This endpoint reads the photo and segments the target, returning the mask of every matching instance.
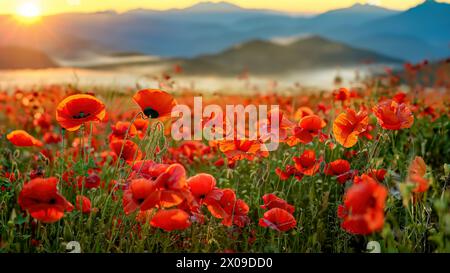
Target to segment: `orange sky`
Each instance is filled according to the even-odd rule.
[[[34,5],[39,8],[40,12],[45,15],[66,12],[89,12],[112,9],[121,12],[131,9],[138,8],[144,8],[161,10],[173,8],[182,8],[190,6],[202,1],[194,0],[0,0],[0,14],[15,14],[21,5],[31,2]],[[347,7],[356,3],[369,3],[376,4],[381,6],[400,10],[409,8],[423,2],[423,0],[227,0],[228,2],[233,3],[246,8],[258,8],[278,10],[294,13],[316,13],[338,8]],[[450,0],[442,0],[438,2],[446,2],[450,3]],[[220,0],[211,0],[211,2],[220,2]]]

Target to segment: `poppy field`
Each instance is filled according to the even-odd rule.
[[[432,70],[427,63],[406,66],[402,72],[388,71],[383,75],[367,79],[352,86],[336,86],[335,90],[313,92],[294,86],[288,90],[264,91],[243,90],[241,94],[203,94],[203,105],[279,105],[269,112],[269,117],[276,114],[279,122],[278,149],[270,152],[263,148],[268,137],[260,134],[257,139],[237,138],[233,140],[174,140],[171,134],[172,108],[176,105],[193,106],[193,99],[201,90],[178,89],[166,82],[176,82],[176,75],[166,75],[161,89],[142,88],[119,90],[70,86],[50,86],[5,90],[0,93],[0,252],[39,253],[71,251],[70,246],[75,241],[83,253],[98,252],[257,252],[281,253],[304,252],[370,252],[369,242],[379,242],[381,252],[450,252],[450,65],[447,60]],[[272,119],[259,120],[258,126],[268,125]],[[203,116],[202,125],[216,117]]]

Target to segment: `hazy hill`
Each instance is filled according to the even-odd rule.
[[[29,69],[50,68],[59,66],[55,62],[44,53],[34,50],[17,47],[0,47],[0,69]]]
[[[370,28],[371,32],[378,33],[397,33],[410,34],[425,40],[431,44],[450,43],[450,4],[428,0],[423,3],[406,11],[396,15],[375,20],[360,27],[365,28]]]
[[[247,69],[251,74],[264,74],[271,75],[302,70],[308,70],[320,68],[329,68],[359,65],[366,62],[377,63],[397,63],[401,62],[400,60],[384,56],[370,51],[354,48],[341,43],[335,42],[316,36],[303,38],[286,45],[277,44],[272,42],[260,40],[254,40],[226,50],[218,54],[202,56],[181,62],[186,74],[236,75]]]
[[[375,20],[385,18],[388,16],[394,15],[400,12],[388,9],[367,4],[356,4],[351,7],[333,10],[318,15],[310,19],[306,24],[310,31],[321,31],[329,29],[335,29],[344,27],[355,26]]]
[[[413,61],[419,61],[425,58],[432,59],[438,59],[450,56],[450,4],[437,2],[428,0],[423,3],[403,12],[389,16],[369,21],[357,26],[322,32],[325,36],[361,47],[373,50],[391,56],[399,57]]]

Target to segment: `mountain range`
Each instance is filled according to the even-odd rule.
[[[356,4],[347,8],[330,11],[315,16],[293,15],[266,10],[254,9],[246,9],[224,2],[215,3],[203,2],[185,9],[174,9],[163,11],[141,9],[133,10],[123,13],[108,11],[93,13],[70,13],[47,16],[38,24],[22,26],[11,15],[0,16],[0,46],[21,46],[43,51],[53,57],[73,58],[94,52],[105,54],[124,51],[140,52],[144,54],[173,58],[193,58],[207,54],[218,54],[236,45],[255,40],[268,40],[306,35],[319,35],[327,39],[346,44],[352,47],[370,50],[392,58],[413,61],[425,59],[437,59],[450,56],[450,4],[428,0],[406,11],[396,11],[365,4]]]
[[[254,75],[276,75],[294,72],[327,68],[348,67],[357,65],[374,63],[383,64],[400,64],[401,60],[389,57],[367,50],[350,47],[342,43],[331,41],[318,36],[310,36],[297,39],[289,43],[283,44],[262,40],[254,40],[235,46],[217,54],[205,55],[190,59],[176,60],[176,63],[181,64],[186,74],[193,75],[221,75],[234,76],[246,71],[250,72]]]

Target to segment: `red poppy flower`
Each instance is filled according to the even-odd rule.
[[[203,201],[206,205],[211,200],[219,201],[222,196],[222,192],[216,187],[216,181],[214,177],[208,174],[203,173],[190,177],[187,181],[190,190],[192,194],[198,203],[202,205]]]
[[[426,165],[422,157],[418,156],[416,156],[409,166],[409,175],[415,175],[424,176],[426,173]]]
[[[266,157],[270,154],[266,150],[264,144],[257,140],[247,140],[243,139],[241,140],[237,139],[235,140],[224,140],[219,142],[219,147],[220,151],[224,153],[229,159],[233,160],[241,160],[245,159],[249,160],[253,160],[257,156]]]
[[[116,140],[127,139],[132,138],[137,135],[137,130],[135,126],[129,122],[124,122],[118,121],[115,125],[111,126],[112,130],[112,132],[110,136],[109,137],[109,141],[112,142]]]
[[[239,227],[243,227],[250,222],[250,220],[247,215],[249,211],[249,207],[242,199],[238,199],[234,201],[234,206],[226,206],[224,207],[226,214],[222,221],[222,224],[226,226],[230,226],[233,224],[237,225]]]
[[[76,209],[80,211],[84,214],[89,214],[91,211],[91,203],[90,199],[84,196],[78,195],[76,198]]]
[[[294,119],[298,121],[302,119],[303,117],[311,115],[314,115],[314,113],[312,109],[308,107],[304,106],[305,107],[299,107],[295,113],[294,115]]]
[[[386,174],[388,172],[384,169],[373,169],[368,172],[368,174],[369,176],[375,179],[379,182],[383,182]]]
[[[398,103],[405,103],[406,101],[407,94],[403,92],[399,92],[397,93],[393,96],[393,100],[397,102]]]
[[[367,112],[363,111],[359,111],[358,113],[351,109],[347,109],[345,113],[341,113],[335,120],[333,124],[333,132],[336,139],[338,143],[347,148],[354,146],[357,143],[359,135],[367,130],[368,124],[368,117]]]
[[[222,189],[222,195],[220,199],[215,202],[213,201],[206,205],[211,214],[215,217],[221,219],[227,216],[227,213],[224,208],[227,207],[234,206],[236,200],[236,196],[234,191],[230,189]]]
[[[326,165],[324,172],[326,175],[335,176],[337,177],[338,182],[342,184],[346,182],[352,175],[352,173],[350,169],[350,164],[347,160],[339,159],[338,159]]]
[[[133,172],[130,176],[130,178],[136,178],[143,177],[147,179],[154,180],[156,180],[161,174],[165,172],[170,165],[169,164],[165,164],[157,163],[151,160],[144,160],[140,161],[136,161],[132,167]]]
[[[424,108],[423,111],[420,112],[420,116],[425,117],[425,116],[429,116],[431,119],[431,121],[434,121],[440,116],[439,113],[437,113],[435,108],[432,106],[428,106]]]
[[[297,170],[295,166],[287,165],[286,164],[285,170],[283,170],[280,168],[276,168],[275,173],[279,176],[282,181],[286,180],[291,177],[293,176],[299,181],[301,181],[303,177],[304,174],[301,172]]]
[[[280,208],[285,210],[292,214],[293,213],[294,213],[295,208],[284,200],[280,198],[274,194],[270,193],[271,194],[265,194],[262,198],[264,202],[264,205],[260,206],[261,208],[265,209]]]
[[[153,182],[146,179],[143,178],[139,179],[135,179],[131,181],[127,189],[124,191],[122,200],[125,213],[129,214],[139,209],[143,211],[150,209],[157,205],[160,197],[160,193]]]
[[[370,124],[369,123],[365,131],[362,132],[358,135],[365,138],[369,140],[372,140],[373,138],[372,134],[370,133],[374,130],[374,126]]]
[[[36,114],[34,119],[33,121],[33,125],[41,128],[42,129],[46,130],[50,128],[52,124],[52,116],[47,113],[38,113],[40,114]]]
[[[426,173],[426,165],[422,157],[416,156],[409,166],[408,175],[408,182],[418,185],[413,189],[413,192],[420,193],[427,191],[429,187],[429,181],[426,179],[424,177]]]
[[[169,94],[161,90],[155,89],[145,89],[137,92],[133,97],[134,101],[139,105],[145,115],[150,118],[157,118],[170,117],[171,113],[173,107],[176,106],[176,102],[173,97]]]
[[[345,88],[339,88],[339,89],[334,91],[333,94],[335,102],[336,101],[346,101],[349,97],[350,99],[350,92]]]
[[[299,124],[293,128],[293,135],[288,138],[287,143],[288,145],[293,146],[300,142],[306,144],[311,142],[315,136],[320,135],[321,131],[326,125],[325,121],[320,118],[319,116],[315,115],[309,115],[304,117],[300,120]]]
[[[377,105],[372,109],[374,113],[377,118],[378,122],[382,128],[390,130],[397,130],[411,127],[414,121],[414,117],[410,109],[403,103],[400,104],[393,100],[385,100]]]
[[[275,172],[279,177],[282,181],[289,179],[291,176],[291,174],[278,167],[275,170]]]
[[[320,102],[317,106],[317,108],[319,112],[323,112],[324,114],[328,114],[329,110],[330,112],[331,106],[329,105],[327,105],[321,102],[321,104]]]
[[[58,104],[56,111],[56,120],[61,126],[69,131],[75,131],[79,129],[83,124],[87,122],[98,121],[103,121],[106,115],[105,106],[100,100],[91,95],[85,94],[76,94],[78,95],[73,95],[66,98]]]
[[[59,134],[54,133],[50,132],[46,132],[44,135],[43,139],[46,144],[54,144],[59,143],[62,139],[61,135]]]
[[[226,226],[230,226],[234,224],[240,227],[244,226],[250,221],[247,215],[249,211],[248,205],[242,200],[236,198],[235,192],[231,189],[222,189],[222,195],[220,200],[209,200],[207,207],[213,216],[217,218],[222,219],[222,224]]]
[[[36,139],[25,131],[23,130],[14,130],[7,135],[7,139],[14,145],[18,147],[30,147],[34,146],[39,147],[43,146],[42,142]]]
[[[115,154],[129,163],[131,162],[140,160],[142,157],[142,153],[139,148],[137,144],[130,140],[117,140],[110,143],[110,147]]]
[[[367,235],[380,230],[384,224],[384,212],[385,202],[387,195],[387,189],[369,176],[362,174],[360,182],[350,187],[344,196],[344,204],[338,207],[338,217],[343,218],[342,228],[353,234]]]
[[[292,214],[285,210],[280,208],[273,208],[268,211],[264,213],[264,217],[259,220],[259,225],[262,227],[268,227],[275,230],[284,232],[289,230],[293,228],[298,224]]]
[[[175,206],[181,204],[185,199],[189,197],[189,189],[188,185],[186,181],[186,172],[183,166],[179,164],[172,164],[155,180],[155,184],[157,188],[161,191],[160,202],[160,206],[167,208]]]
[[[149,123],[149,121],[147,120],[141,119],[143,118],[139,118],[135,120],[133,124],[135,127],[137,131],[138,135],[138,137],[142,139],[145,135],[147,132],[148,127]]]
[[[262,142],[266,142],[267,140],[271,139],[272,142],[284,142],[287,138],[288,132],[294,125],[294,123],[285,117],[284,113],[277,108],[273,108],[267,115],[267,119],[263,119],[258,122],[258,126],[259,138]],[[276,128],[272,122],[272,118],[278,118],[278,123]],[[272,127],[278,129],[278,133],[272,132]]]
[[[64,215],[64,211],[72,211],[73,205],[66,200],[57,190],[57,185],[58,181],[57,178],[52,177],[47,179],[41,178],[37,178],[30,181],[24,185],[20,193],[19,192],[18,202],[22,209],[27,210],[33,218],[34,218],[45,223],[52,223],[61,219]]]
[[[100,176],[96,173],[91,170],[88,170],[89,173],[87,177],[82,177],[81,175],[78,179],[78,188],[81,189],[84,187],[86,189],[90,189],[97,188],[100,186],[101,180]]]
[[[172,156],[173,160],[176,162],[180,162],[186,159],[190,163],[194,163],[195,159],[204,160],[209,154],[210,156],[211,148],[200,141],[184,141],[179,147],[173,148],[169,148],[169,152]]]
[[[6,172],[3,175],[3,177],[7,179],[11,182],[13,183],[16,182],[17,177],[16,176],[14,173]],[[19,176],[20,178],[20,175]]]
[[[408,182],[416,185],[416,186],[412,191],[415,193],[422,193],[427,191],[429,187],[429,181],[423,177],[417,175],[413,175],[409,177],[408,178]]]
[[[179,230],[183,230],[191,226],[191,222],[189,218],[189,214],[184,211],[180,209],[171,209],[167,210],[160,210],[151,218],[150,225],[154,227],[160,228],[166,231]]]
[[[107,150],[100,153],[100,161],[98,162],[98,166],[103,166],[108,162],[115,162],[113,161],[117,160],[117,155],[112,151]]]
[[[316,159],[316,155],[314,150],[305,150],[301,156],[299,157],[293,157],[294,163],[295,161],[295,166],[297,170],[305,175],[312,176],[318,172],[322,158]]]

